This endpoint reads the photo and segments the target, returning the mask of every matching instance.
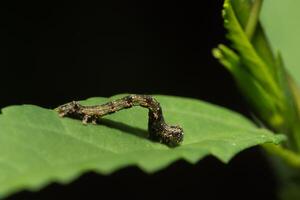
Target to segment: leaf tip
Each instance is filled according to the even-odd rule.
[[[223,56],[220,49],[218,48],[213,48],[212,51],[212,55],[217,59],[221,59]]]

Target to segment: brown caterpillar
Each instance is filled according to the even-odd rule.
[[[163,115],[161,107],[158,101],[152,97],[148,95],[141,95],[133,94],[101,105],[87,106],[80,105],[78,102],[74,101],[60,106],[55,109],[61,117],[69,116],[81,119],[84,124],[90,123],[96,124],[98,119],[104,116],[121,110],[130,108],[134,106],[139,106],[147,108],[149,109],[148,116],[149,116],[148,125],[149,138],[155,141],[163,143],[169,146],[176,146],[180,144],[183,140],[184,133],[182,128],[178,126],[174,126],[166,124]]]

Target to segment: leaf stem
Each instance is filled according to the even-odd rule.
[[[295,168],[300,168],[300,158],[299,154],[296,153],[288,149],[286,149],[279,145],[269,144],[264,144],[262,145],[267,152],[273,155],[275,155],[279,157],[291,166]]]
[[[245,32],[250,41],[251,40],[256,29],[257,24],[259,19],[259,16],[263,0],[255,0],[252,6],[247,23],[245,27]]]

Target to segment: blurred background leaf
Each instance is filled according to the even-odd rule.
[[[224,3],[223,15],[224,21],[224,26],[227,31],[226,37],[230,42],[229,46],[221,45],[212,51],[214,55],[232,74],[235,79],[240,90],[251,107],[251,109],[258,119],[271,129],[277,132],[285,133],[289,138],[286,144],[287,147],[295,151],[299,151],[300,147],[300,130],[299,123],[294,123],[299,121],[299,115],[297,111],[297,107],[296,99],[293,95],[294,87],[290,87],[289,80],[292,82],[286,71],[280,54],[274,55],[259,21],[259,17],[262,0],[250,1],[234,1],[226,0]]]
[[[280,51],[282,55],[285,65],[292,76],[296,80],[299,85],[300,83],[300,69],[299,65],[300,61],[299,51],[300,43],[300,11],[299,13],[300,5],[300,1],[296,0],[264,0],[261,12],[261,21],[268,36],[270,42],[275,52]]]
[[[227,30],[227,38],[230,42],[229,46],[221,45],[213,51],[214,56],[229,70],[234,77],[238,86],[257,117],[258,124],[286,134],[289,138],[287,144],[277,148],[273,145],[264,145],[273,164],[278,180],[280,186],[279,195],[281,199],[299,199],[299,191],[300,158],[299,154],[300,148],[300,120],[299,116],[300,106],[300,95],[298,86],[300,75],[300,68],[298,65],[299,58],[297,49],[300,45],[300,30],[299,15],[300,2],[295,0],[282,1],[276,0],[239,0],[225,0],[223,13],[224,21],[224,25]],[[262,19],[262,25],[259,20],[260,9],[263,4]]]

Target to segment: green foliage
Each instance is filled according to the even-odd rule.
[[[300,83],[299,51],[300,41],[299,37],[300,33],[300,21],[299,23],[300,15],[299,9],[300,7],[300,0],[265,0],[263,4],[261,15],[261,20],[269,39],[272,46],[275,50],[281,52],[287,68],[288,70],[296,80],[299,85]]]
[[[185,133],[184,143],[180,146],[172,149],[162,144],[153,142],[147,139],[147,110],[142,108],[135,108],[110,115],[104,118],[101,125],[90,125],[84,126],[79,120],[58,117],[57,113],[51,110],[31,105],[15,106],[4,108],[0,117],[0,193],[2,197],[24,189],[36,190],[51,182],[67,183],[87,171],[93,171],[103,174],[109,174],[123,167],[134,165],[147,172],[154,172],[179,159],[183,159],[191,163],[195,163],[204,156],[212,155],[224,162],[228,162],[237,153],[251,146],[266,143],[277,143],[283,140],[283,135],[275,135],[265,129],[258,128],[242,116],[229,110],[196,100],[184,98],[165,96],[156,96],[162,106],[167,122],[174,124],[178,123],[183,126]],[[100,104],[106,102],[107,98],[92,98],[80,103],[88,105]]]
[[[224,25],[228,32],[227,37],[230,42],[230,46],[221,45],[213,51],[214,55],[230,72],[234,77],[239,88],[248,101],[256,115],[265,125],[274,130],[284,133],[288,136],[288,140],[286,144],[282,146],[277,146],[269,144],[263,145],[265,149],[269,154],[276,172],[280,188],[277,195],[282,199],[299,199],[300,195],[299,191],[300,165],[300,92],[296,82],[300,82],[300,69],[298,66],[298,53],[297,49],[300,45],[300,40],[297,38],[300,33],[299,19],[300,15],[298,10],[300,6],[300,1],[294,0],[280,1],[282,0],[265,0],[263,5],[262,14],[262,25],[259,21],[259,11],[262,4],[262,0],[225,0],[223,13],[224,21]],[[278,48],[282,51],[284,60],[287,65],[286,69],[282,58]],[[264,30],[266,30],[272,45],[270,45]],[[271,46],[276,48],[276,55],[274,55]],[[292,79],[296,77],[296,81]]]
[[[275,51],[278,52],[280,51],[284,60],[285,66],[287,67],[289,74],[293,76],[288,78],[288,82],[296,99],[296,101],[298,108],[298,113],[300,113],[300,92],[297,84],[300,84],[300,69],[299,64],[298,48],[300,45],[299,34],[300,36],[300,24],[299,20],[300,16],[299,10],[300,6],[300,1],[296,0],[285,0],[284,3],[280,0],[265,0],[262,9],[261,16],[261,20],[267,34],[270,42]],[[295,80],[294,82],[293,77]]]
[[[261,0],[234,1],[226,0],[224,3],[223,15],[224,19],[224,25],[228,32],[227,37],[231,43],[229,47],[221,45],[213,51],[214,55],[233,75],[241,91],[253,109],[258,118],[269,127],[274,130],[285,133],[290,138],[285,146],[297,152],[300,151],[300,123],[294,122],[300,122],[295,92],[296,90],[288,83],[293,81],[288,75],[285,69],[280,55],[274,56],[261,25],[258,21],[259,12],[259,8],[261,4]]]

